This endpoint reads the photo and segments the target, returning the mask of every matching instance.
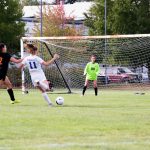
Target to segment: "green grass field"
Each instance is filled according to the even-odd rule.
[[[108,91],[102,91],[98,97],[94,97],[93,92],[87,92],[85,96],[81,98],[79,94],[62,95],[65,99],[65,103],[64,106],[56,106],[51,108],[47,106],[39,91],[30,92],[28,95],[24,95],[19,91],[15,91],[17,99],[21,99],[22,103],[13,105],[9,103],[9,98],[5,90],[0,90],[0,150],[150,150],[150,93],[143,95],[135,95],[134,92]],[[50,94],[49,95],[54,103],[56,97],[61,95]]]

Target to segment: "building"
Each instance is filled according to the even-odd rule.
[[[77,2],[73,4],[65,4],[64,6],[64,10],[67,16],[71,15],[72,16],[74,17],[75,23],[74,21],[75,25],[76,28],[80,28],[82,25],[83,31],[83,35],[87,35],[88,33],[88,29],[87,27],[83,25],[83,21],[85,20],[85,16],[84,13],[88,13],[88,12],[93,4],[92,2]],[[41,19],[39,18],[37,18],[37,14],[39,14],[40,10],[40,6],[24,6],[23,11],[24,15],[22,19],[26,24],[25,28],[26,30],[26,36],[32,36],[33,32],[33,29],[35,24],[39,24],[40,25],[39,21],[37,21]],[[45,7],[56,7],[56,5],[45,5]]]

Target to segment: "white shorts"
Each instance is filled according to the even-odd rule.
[[[47,80],[45,75],[44,72],[39,72],[41,73],[32,74],[31,77],[32,82],[34,86],[36,86],[36,82],[35,81],[43,82],[43,81]]]

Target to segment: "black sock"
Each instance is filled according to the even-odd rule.
[[[98,87],[94,88],[95,92],[95,96],[99,95],[98,94],[98,88],[96,88]]]
[[[87,86],[84,86],[83,89],[82,95],[84,95],[87,88]]]
[[[7,90],[11,100],[14,101],[15,101],[14,94],[12,89],[9,89]]]

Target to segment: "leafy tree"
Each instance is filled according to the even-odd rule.
[[[104,34],[104,19],[105,21],[104,12],[104,0],[94,0],[95,4],[93,6],[90,10],[88,14],[85,14],[86,20],[85,19],[85,24],[88,28],[89,26],[89,34],[92,35],[100,35]],[[107,0],[107,20],[108,18],[107,27],[107,31],[110,35],[112,33],[111,29],[112,15],[113,14],[112,11],[113,6],[114,2],[115,1],[109,0]]]
[[[66,25],[69,22],[74,22],[74,18],[70,16],[66,16],[64,9],[62,5],[57,5],[59,6],[51,8],[46,6],[45,5],[43,12],[43,36],[71,36],[78,35],[80,34],[80,30],[77,30],[74,25],[74,24],[70,26]],[[35,34],[35,36],[40,36],[40,30],[39,25],[36,25],[35,30],[34,28]]]
[[[149,33],[150,31],[150,1],[148,0],[126,0],[118,1],[120,0],[115,0],[114,3],[112,21],[111,20],[112,28],[112,33],[115,34],[128,34],[145,33]]]
[[[107,34],[128,34],[145,33],[149,33],[150,31],[150,1],[148,0],[107,0]],[[100,35],[104,34],[104,0],[95,0],[95,3],[91,9],[89,13],[90,14],[85,14],[86,18],[85,25],[87,25],[89,28],[89,34],[92,35]]]
[[[22,13],[22,9],[21,9],[19,4],[17,0],[2,0],[4,1],[0,1],[0,34],[0,42],[3,42],[7,44],[9,48],[19,48],[19,41],[20,37],[24,34],[24,23],[21,22],[20,19],[21,18],[23,14]]]
[[[30,6],[35,5],[39,5],[39,1],[37,0],[21,0],[22,7],[23,6],[28,6],[29,5]]]

